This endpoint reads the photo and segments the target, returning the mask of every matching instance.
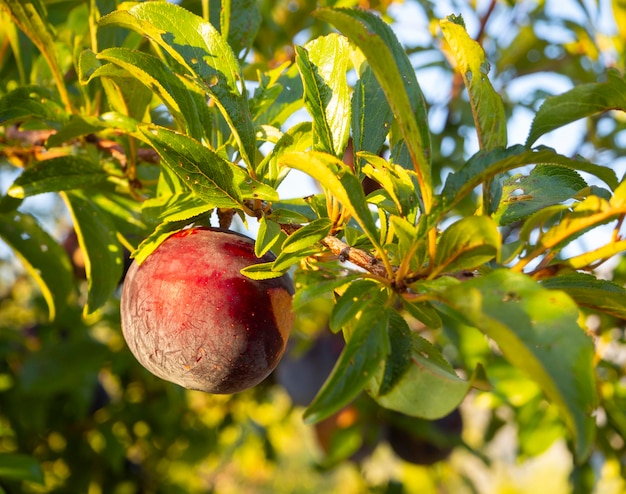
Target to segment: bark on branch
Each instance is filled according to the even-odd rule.
[[[377,259],[365,251],[355,248],[349,246],[335,236],[329,235],[320,242],[329,249],[333,254],[337,255],[340,261],[344,262],[348,261],[356,265],[377,276],[387,278],[387,272],[383,264],[379,263]]]

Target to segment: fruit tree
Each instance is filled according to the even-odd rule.
[[[626,80],[626,8],[622,1],[369,1],[163,0],[123,2],[116,0],[0,0],[0,492],[174,493],[205,492],[497,492],[513,487],[522,492],[622,492],[626,487],[626,269],[623,224],[626,213]]]

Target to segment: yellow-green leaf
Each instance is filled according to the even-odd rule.
[[[498,258],[501,246],[501,236],[493,220],[486,216],[470,216],[455,222],[444,231],[439,241],[432,276],[441,273],[450,273],[465,269],[471,269],[479,267],[487,262]]]
[[[444,37],[453,55],[456,68],[463,78],[469,97],[479,142],[481,149],[487,150],[507,145],[506,116],[502,99],[492,86],[488,76],[490,65],[481,46],[477,42],[470,38],[463,24],[454,16],[450,16],[446,20],[442,20],[440,24]]]

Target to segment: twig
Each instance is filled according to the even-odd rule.
[[[497,1],[495,0],[491,0],[490,4],[487,9],[485,13],[480,20],[480,26],[479,31],[476,36],[477,41],[482,44],[483,37],[484,37],[487,24],[489,19],[495,8]]]
[[[217,208],[217,214],[220,228],[228,229],[231,226],[232,220],[236,213],[235,209],[229,208]]]
[[[383,264],[379,263],[377,259],[368,253],[358,248],[351,247],[333,235],[329,235],[320,242],[329,249],[334,254],[338,257],[341,262],[350,262],[381,278],[387,278],[387,272]]]

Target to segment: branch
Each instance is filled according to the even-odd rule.
[[[334,254],[337,255],[341,262],[350,262],[381,278],[387,278],[387,271],[382,263],[381,265],[378,260],[367,252],[363,250],[351,247],[333,235],[329,235],[320,242],[325,246]]]
[[[480,20],[480,27],[478,32],[476,36],[476,40],[481,44],[485,35],[487,23],[496,6],[496,0],[491,0],[490,4],[487,9],[485,13]]]

